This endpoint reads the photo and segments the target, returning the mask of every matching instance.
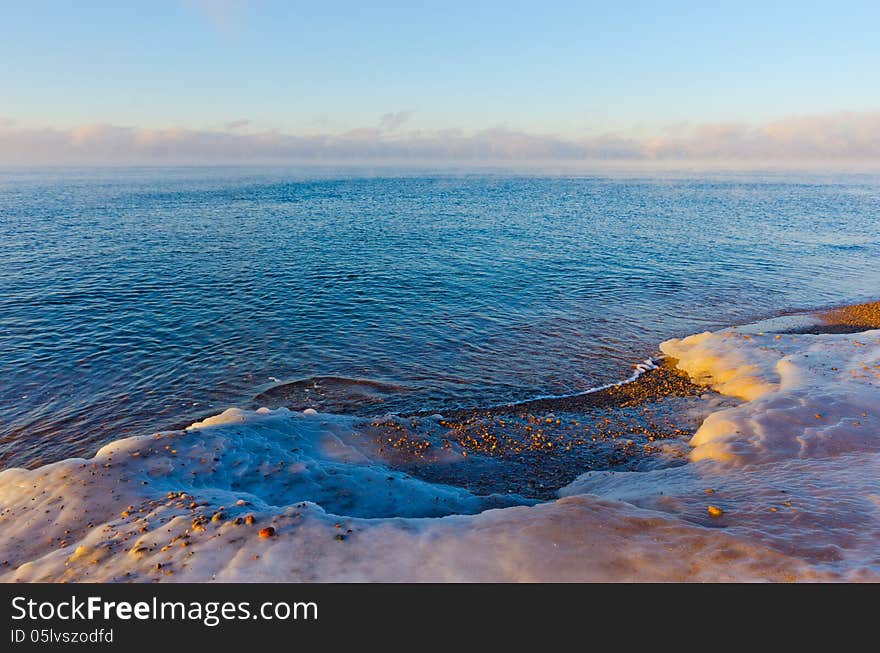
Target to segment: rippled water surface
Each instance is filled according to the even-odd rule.
[[[304,399],[319,376],[316,407],[369,414],[379,410],[418,410],[503,402],[547,394],[570,393],[624,377],[665,338],[785,311],[876,297],[880,282],[880,180],[874,176],[752,174],[615,177],[546,177],[493,174],[360,174],[343,171],[225,169],[168,169],[0,171],[0,465],[28,464],[88,453],[109,440],[186,423],[230,405],[246,406],[278,381],[304,381],[290,387]],[[322,405],[325,388],[338,393]]]

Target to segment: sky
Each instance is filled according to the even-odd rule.
[[[400,159],[421,160],[751,159],[864,161],[880,159],[880,4],[876,0],[825,2],[674,2],[497,2],[493,0],[426,2],[312,2],[264,0],[166,0],[147,2],[0,1],[0,163],[148,160]]]

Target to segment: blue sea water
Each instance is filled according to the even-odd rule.
[[[785,312],[876,298],[880,284],[880,178],[872,175],[739,173],[578,176],[480,173],[232,168],[0,170],[0,467],[34,464],[89,453],[110,440],[184,424],[232,405],[247,406],[274,383],[328,376],[390,383],[390,403],[375,405],[353,396],[348,410],[362,414],[493,404],[540,395],[572,393],[624,377],[664,339]]]

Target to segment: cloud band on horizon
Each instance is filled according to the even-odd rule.
[[[498,162],[527,163],[531,161],[568,163],[598,161],[641,162],[702,161],[735,162],[880,162],[880,110],[793,117],[760,125],[741,123],[707,124],[677,127],[658,137],[640,138],[611,134],[579,138],[537,134],[501,127],[468,132],[460,129],[434,130],[401,129],[408,113],[385,114],[379,127],[362,128],[338,134],[298,135],[274,131],[244,131],[248,121],[241,120],[230,123],[225,131],[175,128],[153,129],[102,124],[84,125],[68,129],[23,127],[11,120],[0,119],[0,163],[8,165],[138,163],[362,162],[369,163],[437,162],[466,164]]]

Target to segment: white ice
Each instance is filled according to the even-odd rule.
[[[663,343],[662,349],[685,371],[723,393],[744,400],[733,408],[723,404],[707,417],[693,439],[688,465],[647,472],[585,474],[562,491],[560,499],[538,505],[514,505],[516,497],[478,497],[460,489],[427,483],[388,469],[357,436],[353,418],[284,411],[229,411],[184,430],[116,441],[102,448],[93,459],[70,459],[32,470],[10,469],[0,473],[0,580],[330,581],[765,580],[880,579],[880,422],[880,330],[851,335],[780,335],[731,329]],[[258,537],[260,528],[274,527],[271,537]],[[710,516],[710,504],[723,512]]]

